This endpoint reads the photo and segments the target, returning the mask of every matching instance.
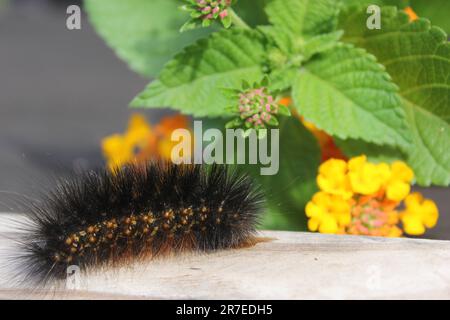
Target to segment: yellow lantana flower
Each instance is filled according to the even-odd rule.
[[[150,126],[147,122],[146,118],[142,115],[138,114],[133,114],[130,119],[127,131],[124,136],[128,144],[132,146],[139,147],[144,147],[148,140],[148,136],[150,135],[152,131]]]
[[[151,129],[142,115],[134,114],[130,119],[126,133],[122,135],[116,134],[106,138],[103,140],[102,145],[103,152],[107,160],[108,166],[111,169],[121,166],[133,160],[135,156],[135,150],[138,148],[143,148],[148,142],[149,136],[151,133]]]
[[[132,160],[133,155],[130,148],[127,145],[126,140],[123,136],[118,134],[113,135],[108,137],[104,139],[102,143],[102,147],[104,155],[107,160],[108,166],[111,169],[118,167]]]
[[[320,189],[325,192],[335,195],[341,196],[345,199],[351,198],[353,194],[351,192],[349,180],[347,176],[347,165],[346,161],[337,159],[330,159],[323,163],[319,168],[319,174],[317,177],[317,183]]]
[[[391,175],[390,167],[385,163],[375,164],[367,162],[367,158],[365,155],[353,158],[348,162],[350,184],[353,192],[358,193],[362,195],[372,195],[380,191],[382,187],[390,177]]]
[[[170,116],[162,119],[161,122],[151,127],[144,116],[139,114],[133,114],[130,119],[127,130],[124,134],[115,134],[105,138],[102,142],[102,147],[104,155],[111,170],[124,165],[133,161],[145,161],[151,158],[155,158],[170,159],[172,147],[177,143],[171,140],[171,135],[173,131],[179,128],[188,128],[188,120],[185,116],[179,115]]]
[[[390,165],[386,163],[370,163],[365,155],[351,158],[348,162],[342,160],[331,159],[323,163],[319,168],[317,183],[321,191],[315,194],[306,207],[306,212],[309,230],[325,233],[391,237],[399,237],[404,233],[415,235],[423,234],[426,228],[432,228],[438,221],[438,210],[433,201],[425,199],[418,193],[409,195],[414,177],[414,172],[407,164],[401,161],[395,161]],[[404,199],[406,208],[402,213],[398,209]],[[400,222],[403,223],[404,231],[400,227]]]
[[[401,161],[395,161],[391,166],[391,176],[386,186],[386,197],[390,200],[399,202],[405,199],[410,192],[411,188],[411,183],[414,178],[414,174],[411,168],[405,163]]]
[[[439,215],[438,209],[436,205],[433,201],[428,199],[424,199],[420,193],[413,193],[406,197],[405,201],[405,210],[401,214],[401,219],[406,233],[413,235],[420,235],[424,234],[427,228],[431,228],[435,226],[437,222]]]
[[[309,219],[308,224],[309,231],[318,231],[322,233],[334,234],[340,231],[350,223],[350,203],[339,196],[333,195],[323,192],[318,192],[313,196],[312,201],[309,202],[306,207],[306,214]]]

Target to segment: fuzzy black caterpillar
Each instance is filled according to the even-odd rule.
[[[176,165],[169,163],[149,162],[145,164],[130,164],[112,172],[106,169],[83,173],[58,183],[54,191],[45,196],[41,204],[33,207],[27,233],[20,243],[21,249],[20,261],[26,269],[27,278],[41,282],[65,277],[68,266],[77,265],[82,269],[104,265],[115,265],[131,259],[151,258],[161,254],[186,250],[207,251],[238,247],[253,240],[263,202],[262,194],[250,178],[224,166]]]

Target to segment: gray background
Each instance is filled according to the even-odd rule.
[[[103,164],[100,146],[100,140],[108,134],[124,131],[130,112],[126,104],[149,82],[131,71],[114,54],[95,33],[84,16],[81,31],[70,31],[65,28],[66,5],[77,3],[77,1],[14,0],[12,5],[0,9],[0,211],[21,211],[20,195],[34,195],[51,186],[53,177],[63,175],[74,169],[97,167]],[[421,191],[438,202],[441,213],[441,218],[437,227],[427,234],[428,238],[450,239],[450,221],[449,214],[450,194],[449,189],[434,188]],[[153,121],[158,121],[163,112],[138,110],[145,113]]]

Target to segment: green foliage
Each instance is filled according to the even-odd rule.
[[[344,7],[357,6],[365,6],[367,9],[367,6],[372,5],[377,5],[381,6],[383,5],[396,6],[399,8],[404,8],[408,6],[410,1],[408,0],[342,0]],[[428,1],[426,0],[417,0],[420,1]]]
[[[208,34],[212,31],[205,29],[194,30],[180,34],[179,29],[186,19],[184,13],[178,9],[180,3],[176,0],[85,0],[84,4],[92,23],[97,31],[116,52],[118,56],[127,62],[133,70],[147,77],[156,76],[166,62],[175,54],[187,45]]]
[[[384,65],[396,84],[400,87],[400,94],[410,127],[413,142],[407,150],[408,162],[414,169],[418,182],[422,185],[436,184],[445,186],[450,183],[450,129],[449,123],[450,117],[449,103],[450,99],[450,45],[447,41],[447,36],[441,29],[432,26],[428,20],[422,19],[410,24],[406,15],[392,7],[385,7],[382,12],[382,30],[369,30],[360,25],[366,19],[363,10],[356,14],[353,10],[342,13],[340,26],[345,30],[344,40],[365,48],[377,57],[378,61]]]
[[[263,227],[270,229],[291,230],[306,230],[306,217],[304,211],[306,204],[317,190],[316,183],[316,175],[318,167],[320,163],[320,150],[316,140],[308,130],[296,118],[283,118],[280,125],[280,146],[279,163],[280,169],[277,175],[271,176],[261,176],[257,174],[255,176],[261,183],[267,192],[267,201],[269,212],[265,217]]]
[[[149,78],[157,76],[166,62],[173,56],[185,47],[217,30],[217,28],[191,30],[180,34],[179,29],[187,19],[186,14],[178,9],[182,2],[178,0],[84,0],[84,6],[89,15],[91,22],[99,34],[116,53],[121,58],[128,63],[131,69]],[[249,22],[252,27],[266,22],[263,4],[271,0],[257,0],[261,5],[255,6],[255,0],[239,0],[236,6],[236,11]]]
[[[315,35],[331,32],[335,29],[337,19],[339,2],[334,0],[316,0],[312,1],[286,0],[272,0],[266,7],[266,12],[271,23],[275,26],[283,29],[296,36]]]
[[[391,163],[397,160],[407,161],[405,154],[399,150],[397,148],[385,145],[377,145],[366,142],[362,140],[350,139],[343,139],[335,138],[334,140],[337,146],[349,157],[355,157],[360,155],[365,154],[371,162],[377,163],[382,162]]]
[[[450,10],[450,1],[446,0],[410,0],[411,6],[416,13],[421,17],[430,19],[434,24],[442,28],[448,33],[450,33],[450,20],[449,16]]]
[[[351,138],[379,144],[387,144],[406,148],[408,144],[408,132],[401,103],[396,94],[397,88],[390,80],[389,76],[377,62],[373,56],[368,54],[363,50],[345,44],[321,54],[321,57],[306,64],[297,77],[292,94],[295,104],[301,114],[321,128],[331,134],[343,139]]]
[[[255,83],[266,77],[270,79],[267,96],[277,90],[294,99],[294,111],[335,137],[337,143],[347,155],[367,154],[373,161],[406,159],[413,168],[420,185],[446,185],[450,184],[450,107],[450,47],[445,32],[423,19],[410,23],[406,14],[397,10],[411,4],[420,15],[428,16],[447,25],[443,11],[420,5],[418,0],[239,0],[231,7],[229,20],[225,24],[229,29],[219,29],[220,24],[181,33],[177,32],[190,15],[176,9],[183,1],[174,0],[84,0],[94,26],[112,48],[135,70],[147,76],[159,75],[132,102],[132,106],[152,108],[169,107],[196,117],[221,117],[221,128],[234,116],[229,112],[230,100],[223,91],[241,89],[242,82]],[[267,190],[270,210],[264,226],[272,228],[297,229],[305,227],[304,206],[315,190],[315,175],[320,160],[318,147],[313,137],[296,118],[279,118],[274,124],[279,126],[281,132],[280,173],[272,177],[256,176]],[[390,5],[382,8],[382,30],[369,30],[366,25],[367,8],[369,4]],[[433,0],[445,9],[448,0]],[[245,168],[250,172],[255,171],[253,166]]]
[[[239,29],[229,30],[223,30],[186,48],[169,62],[160,74],[159,79],[153,82],[132,102],[132,106],[141,107],[154,107],[169,106],[182,112],[198,116],[218,116],[227,114],[228,100],[222,93],[221,88],[239,88],[243,80],[253,83],[260,80],[263,74],[261,66],[264,58],[264,43],[262,37],[256,31]]]
[[[235,10],[244,21],[250,26],[255,27],[259,25],[263,25],[268,23],[267,17],[264,10],[265,6],[272,0],[238,0],[234,6]]]

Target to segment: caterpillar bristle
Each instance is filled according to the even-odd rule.
[[[72,178],[62,181],[32,210],[27,233],[20,242],[20,262],[25,270],[25,278],[42,283],[66,277],[68,266],[76,265],[82,270],[90,267],[113,266],[132,260],[151,258],[169,253],[184,251],[211,251],[238,247],[250,242],[254,238],[263,202],[262,194],[249,177],[221,165],[206,166],[200,165],[176,165],[169,163],[150,162],[142,164],[130,164],[112,172],[106,169],[78,174]]]

